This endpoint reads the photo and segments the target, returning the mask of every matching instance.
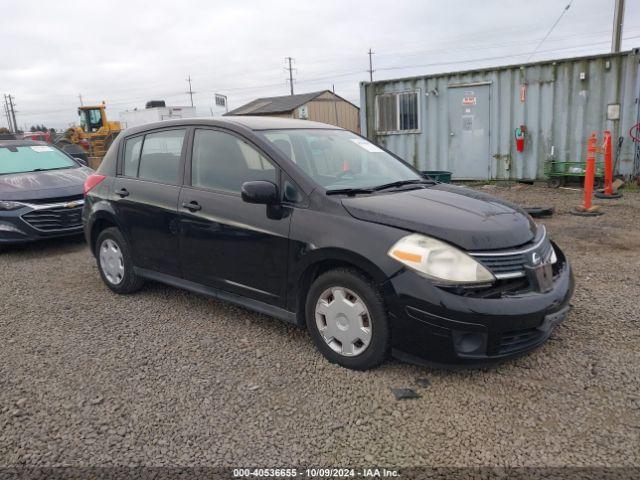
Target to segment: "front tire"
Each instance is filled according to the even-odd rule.
[[[366,370],[376,367],[387,358],[390,345],[390,335],[387,313],[381,296],[373,282],[355,269],[335,269],[320,275],[312,284],[307,296],[305,312],[307,327],[316,347],[329,361],[353,370]]]
[[[125,239],[117,227],[111,227],[102,231],[97,238],[95,248],[96,256],[99,272],[104,283],[113,291],[120,294],[126,294],[136,292],[143,286],[144,280],[135,274],[130,249]]]

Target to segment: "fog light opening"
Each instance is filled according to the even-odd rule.
[[[456,351],[464,354],[485,353],[486,340],[486,336],[484,333],[472,332],[454,332],[453,338]]]

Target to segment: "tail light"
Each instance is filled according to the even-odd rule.
[[[105,177],[107,176],[95,173],[88,176],[84,183],[84,195],[86,196],[90,190],[91,190],[107,178]]]
[[[83,149],[84,148],[87,151],[89,151],[90,145],[88,141],[86,140],[81,140],[79,143]]]

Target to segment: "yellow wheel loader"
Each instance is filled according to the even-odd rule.
[[[70,127],[65,133],[64,137],[56,142],[64,151],[66,146],[73,144],[81,146],[87,153],[89,166],[95,169],[99,166],[110,145],[117,136],[121,130],[120,122],[114,121],[108,121],[106,113],[106,106],[104,102],[96,106],[82,106],[78,108],[79,122],[79,126]]]

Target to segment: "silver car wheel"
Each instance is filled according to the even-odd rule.
[[[99,250],[100,264],[101,269],[105,277],[111,284],[116,285],[122,282],[124,275],[124,261],[122,252],[118,244],[114,240],[107,238],[102,243]]]
[[[338,354],[348,357],[353,357],[362,354],[371,342],[372,330],[369,312],[363,300],[352,291],[342,287],[331,287],[323,292],[318,299],[315,309],[315,318],[317,327],[321,335],[329,347]]]

